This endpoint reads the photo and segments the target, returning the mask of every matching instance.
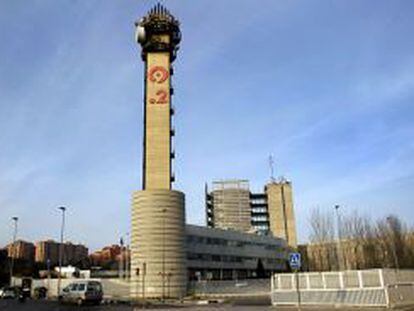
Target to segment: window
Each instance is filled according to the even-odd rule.
[[[85,284],[78,284],[77,290],[80,291],[84,291],[85,289]]]

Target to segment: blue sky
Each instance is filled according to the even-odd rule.
[[[411,225],[414,214],[414,39],[414,4],[410,1],[206,1],[162,1],[182,23],[183,40],[175,66],[173,102],[176,108],[176,188],[186,193],[188,223],[204,224],[204,183],[223,178],[249,178],[252,191],[260,191],[269,179],[268,156],[274,154],[277,175],[284,175],[293,182],[295,207],[300,241],[307,241],[310,210],[316,207],[329,211],[337,204],[373,218],[395,212]],[[57,206],[68,206],[66,237],[71,241],[85,243],[92,249],[116,242],[129,230],[130,194],[141,187],[143,67],[134,38],[134,21],[145,13],[156,1],[37,1],[0,1],[0,218],[0,246],[10,241],[12,231],[11,216],[19,216],[19,237],[30,240],[59,237],[60,216]]]

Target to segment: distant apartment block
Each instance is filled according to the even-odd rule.
[[[121,246],[119,245],[109,245],[111,246],[106,246],[101,249],[94,252],[89,255],[90,262],[92,266],[106,266],[110,264],[118,261],[121,253]]]
[[[57,266],[59,262],[59,248],[61,244],[53,240],[42,241],[36,242],[35,261],[38,263],[48,264],[48,261],[51,266]],[[69,242],[65,242],[62,247],[62,265],[77,265],[84,261],[88,258],[88,248],[83,245],[79,244],[73,244]]]
[[[24,241],[22,240],[17,240],[14,244],[12,243],[6,246],[8,257],[13,258],[19,260],[24,260],[31,263],[34,261],[35,247],[33,243]]]
[[[208,227],[224,229],[231,229],[246,232],[254,232],[265,235],[271,234],[276,237],[286,240],[290,247],[297,247],[297,242],[292,190],[292,183],[282,178],[281,180],[268,183],[265,187],[263,193],[251,193],[248,180],[234,180],[214,181],[210,192],[206,185],[206,217]]]

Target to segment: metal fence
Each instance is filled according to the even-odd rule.
[[[300,303],[306,305],[321,305],[325,304],[334,305],[365,306],[380,306],[387,307],[402,304],[409,304],[414,303],[414,271],[410,270],[401,270],[397,271],[388,269],[378,269],[374,270],[358,270],[334,272],[313,272],[293,274],[274,274],[271,281],[271,297],[273,305],[283,305],[296,304]]]

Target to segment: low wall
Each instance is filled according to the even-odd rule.
[[[357,306],[372,306],[385,307],[414,304],[414,274],[412,270],[401,270],[397,271],[389,269],[377,269],[373,270],[358,270],[334,272],[315,272],[292,274],[274,274],[271,281],[271,299],[273,305],[294,305],[300,303],[304,305],[334,305]]]
[[[263,295],[269,295],[270,291],[270,279],[247,279],[243,280],[215,281],[204,281],[190,282],[189,285],[188,292],[190,295],[201,296],[224,296]]]

